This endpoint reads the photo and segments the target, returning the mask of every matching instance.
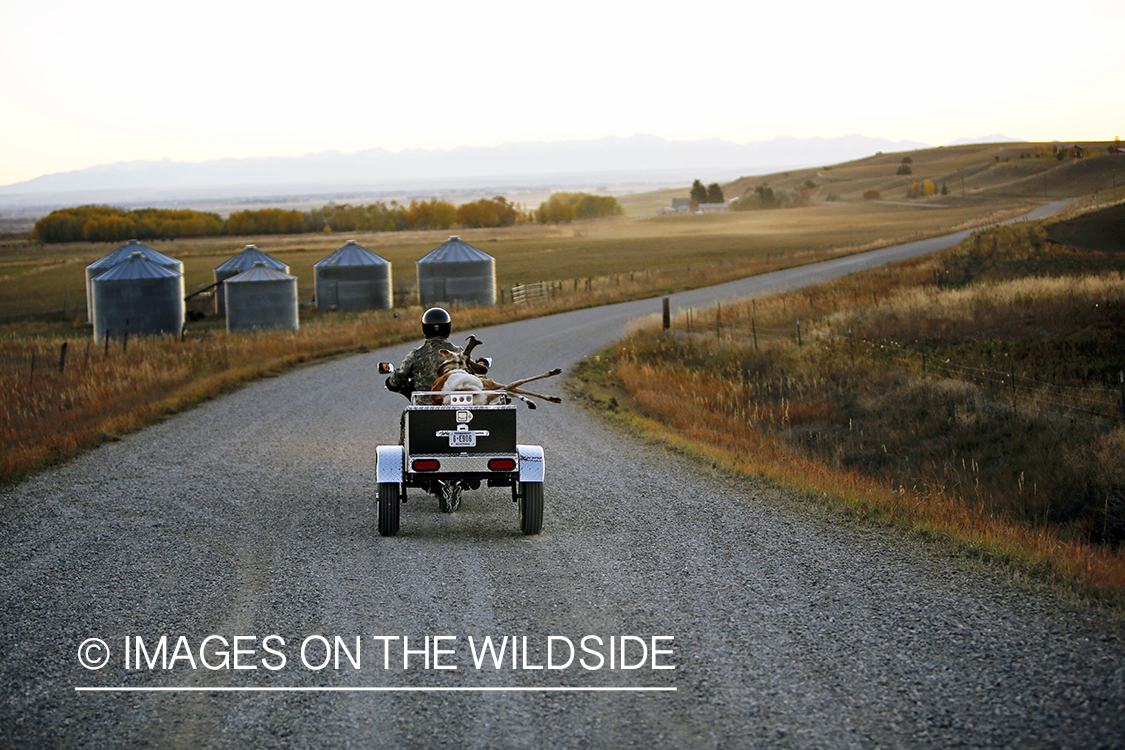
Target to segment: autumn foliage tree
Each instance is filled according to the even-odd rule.
[[[455,224],[471,227],[495,227],[513,225],[522,217],[519,208],[502,196],[457,206],[439,199],[413,200],[407,205],[395,201],[358,205],[328,203],[321,208],[304,212],[275,208],[235,211],[225,221],[217,214],[186,210],[172,210],[148,208],[130,211],[113,207],[92,205],[57,210],[37,222],[30,239],[47,243],[86,241],[122,241],[130,239],[167,239],[213,235],[270,235],[315,232],[400,231],[410,229],[447,229]]]
[[[504,197],[498,196],[492,199],[481,199],[477,201],[463,204],[456,209],[456,217],[457,223],[463,226],[472,228],[510,226],[515,224],[519,215],[517,208]]]
[[[147,209],[131,210],[99,205],[86,205],[55,210],[37,222],[30,236],[33,241],[48,243],[79,242],[117,242],[132,239],[166,239],[218,235],[223,233],[223,221],[218,214],[189,210]]]
[[[447,229],[457,222],[457,208],[450,202],[433,199],[428,201],[422,201],[412,200],[406,211],[406,219],[408,227],[416,229]]]
[[[272,209],[260,209],[235,212],[230,215],[226,223],[226,234],[233,235],[256,235],[289,234],[303,233],[306,229],[306,223],[304,214],[296,210]]]
[[[624,214],[624,210],[614,196],[600,196],[582,192],[558,192],[551,195],[547,201],[543,202],[535,213],[536,220],[540,223],[563,223],[575,220],[602,218]]]

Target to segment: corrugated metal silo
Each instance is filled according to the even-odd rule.
[[[486,305],[496,304],[495,259],[464,241],[458,236],[451,236],[448,240],[416,262],[420,302],[423,307],[442,302],[457,302]]]
[[[347,312],[374,309],[388,309],[393,307],[393,292],[390,262],[352,240],[348,240],[344,245],[314,265],[314,271],[317,309],[324,311],[340,311]]]
[[[92,280],[92,288],[94,340],[100,342],[107,336],[122,338],[126,335],[180,334],[183,328],[185,314],[183,274],[149,259],[140,251],[135,251],[128,259],[116,264]]]
[[[280,271],[285,274],[289,274],[289,266],[260,250],[254,244],[246,245],[244,249],[214,269],[214,282],[219,285],[227,279],[252,268],[256,262],[261,261],[265,263],[267,267]],[[225,315],[225,296],[223,286],[216,286],[215,298],[217,315]]]
[[[223,283],[228,332],[239,332],[260,329],[298,329],[298,294],[297,277],[269,267],[265,261],[258,261],[248,270],[228,278]]]
[[[89,321],[93,321],[95,316],[93,287],[92,283],[95,278],[111,268],[130,258],[134,252],[141,252],[146,259],[159,265],[169,268],[183,275],[183,262],[166,255],[134,239],[86,267],[87,312]]]

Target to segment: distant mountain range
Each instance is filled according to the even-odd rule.
[[[415,149],[393,152],[379,148],[348,154],[331,151],[286,158],[229,158],[197,163],[175,162],[171,160],[120,162],[75,171],[46,175],[0,188],[0,196],[107,191],[157,190],[165,196],[174,191],[198,192],[202,188],[254,187],[259,195],[264,191],[291,192],[298,187],[339,185],[413,189],[422,187],[508,180],[573,176],[609,182],[640,178],[643,174],[691,175],[710,180],[764,173],[779,168],[833,164],[880,152],[905,151],[929,146],[911,141],[893,141],[856,135],[831,139],[780,137],[768,141],[739,144],[719,139],[675,141],[649,135],[638,135],[628,138],[511,143],[493,147],[461,147],[444,150]],[[991,141],[1018,140],[993,135]]]

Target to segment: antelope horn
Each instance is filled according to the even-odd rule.
[[[472,333],[466,338],[467,344],[463,352],[469,371],[479,375],[487,374],[487,368],[477,364],[471,357],[471,353],[474,348],[483,342],[478,339]]]

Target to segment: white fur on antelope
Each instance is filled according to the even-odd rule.
[[[473,399],[473,404],[486,404],[485,396],[482,392],[485,388],[481,378],[462,370],[454,370],[438,378],[433,389],[446,393],[453,392],[472,392],[476,394]],[[441,402],[448,404],[450,399],[446,396]],[[436,387],[440,381],[441,387]]]

